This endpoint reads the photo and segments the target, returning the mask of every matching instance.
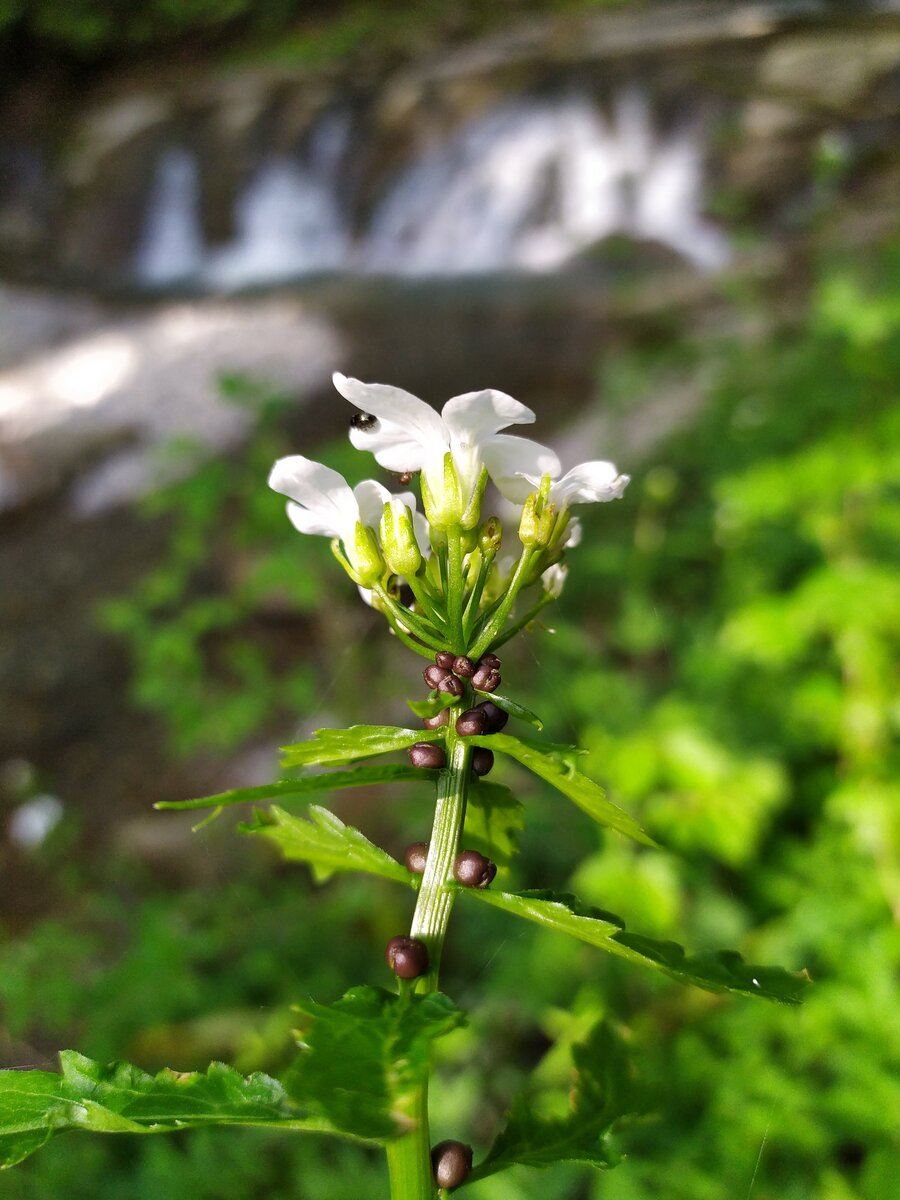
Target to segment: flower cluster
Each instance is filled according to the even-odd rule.
[[[358,410],[349,430],[353,446],[371,453],[382,467],[407,479],[419,473],[424,516],[418,512],[413,492],[391,494],[382,484],[368,479],[352,489],[338,472],[297,454],[277,461],[268,480],[273,489],[289,497],[288,516],[299,531],[331,537],[334,553],[368,601],[384,612],[395,631],[422,651],[452,644],[458,653],[487,649],[508,616],[518,592],[541,579],[545,601],[560,595],[567,569],[559,561],[578,538],[578,523],[571,518],[571,506],[620,498],[629,479],[608,462],[585,462],[564,473],[555,452],[527,438],[501,432],[510,426],[532,424],[536,414],[510,396],[491,389],[455,396],[438,412],[412,394],[388,385],[366,383],[335,373],[334,386]],[[506,500],[520,507],[518,525],[519,557],[499,558],[502,532],[498,518],[481,519],[485,490],[490,480]],[[400,601],[400,584],[410,586],[415,600],[409,607]]]

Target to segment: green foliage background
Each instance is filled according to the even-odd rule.
[[[867,271],[834,260],[822,268],[803,323],[747,339],[635,354],[604,379],[604,402],[627,410],[632,396],[689,374],[707,381],[701,413],[636,471],[625,500],[590,514],[551,633],[535,629],[504,662],[505,688],[544,717],[549,737],[588,746],[587,768],[677,856],[601,835],[586,818],[510,774],[528,809],[522,856],[506,878],[519,887],[568,887],[654,936],[675,936],[693,949],[736,944],[750,959],[808,968],[816,984],[800,1011],[693,992],[540,930],[514,928],[486,906],[461,907],[452,927],[444,986],[474,1018],[441,1046],[435,1134],[488,1143],[504,1106],[529,1074],[547,1113],[566,1108],[568,1047],[604,1014],[623,1031],[638,1069],[646,1116],[619,1133],[628,1160],[611,1173],[518,1170],[467,1189],[472,1197],[709,1200],[885,1200],[895,1183],[900,1031],[895,985],[900,958],[900,801],[897,770],[900,487],[900,321],[900,253],[894,244]],[[331,1000],[352,983],[383,983],[379,947],[406,922],[409,899],[374,881],[341,878],[320,889],[255,844],[236,847],[227,817],[197,834],[197,854],[226,854],[227,871],[176,890],[122,867],[72,864],[61,833],[40,853],[65,894],[59,915],[2,944],[0,994],[8,1034],[41,1046],[73,1044],[91,1056],[190,1067],[226,1055],[243,1071],[277,1068],[288,1048],[292,999]],[[415,693],[418,667],[396,654],[317,540],[297,538],[260,480],[286,444],[280,402],[232,380],[232,395],[262,408],[259,439],[240,464],[213,463],[153,502],[173,523],[170,559],[132,597],[110,601],[103,618],[134,646],[136,700],[165,717],[179,750],[224,749],[327,705],[348,720],[402,718],[401,696]],[[251,1131],[144,1140],[65,1137],[0,1181],[0,1196],[162,1200],[302,1196],[308,1200],[385,1191],[380,1160],[354,1148]],[[428,830],[428,788],[374,791],[350,813],[370,837],[396,851]],[[313,651],[288,654],[271,630],[287,620]],[[335,446],[326,458],[347,471],[354,456]]]

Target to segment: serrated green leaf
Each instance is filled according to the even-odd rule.
[[[286,799],[312,793],[388,783],[435,781],[439,772],[403,764],[379,764],[352,768],[346,771],[324,772],[299,778],[276,781],[270,784],[230,790],[206,797],[179,801],[162,801],[155,804],[155,808],[163,810],[190,810],[211,807],[216,808],[243,803],[255,803],[270,799]]]
[[[406,704],[415,715],[423,719],[434,717],[444,709],[459,703],[459,698],[446,693],[432,692],[429,697],[423,700],[406,700]]]
[[[533,1167],[544,1167],[563,1161],[580,1161],[602,1168],[615,1166],[621,1158],[608,1144],[607,1137],[613,1122],[632,1110],[628,1065],[622,1044],[604,1022],[593,1027],[586,1041],[573,1047],[572,1054],[576,1075],[566,1116],[541,1116],[527,1097],[518,1098],[513,1104],[505,1126],[498,1135],[485,1158],[468,1177],[470,1181],[484,1178],[517,1164]]]
[[[275,1125],[290,1129],[331,1131],[325,1119],[295,1105],[278,1081],[260,1073],[245,1077],[222,1063],[213,1063],[206,1073],[180,1073],[164,1070],[154,1077],[127,1063],[99,1064],[71,1050],[60,1053],[61,1072],[0,1070],[0,1167],[12,1167],[47,1142],[54,1135],[71,1129],[107,1133],[161,1133],[194,1126],[235,1125]]]
[[[244,833],[261,835],[277,845],[286,859],[309,864],[317,881],[322,882],[338,871],[357,871],[375,875],[408,885],[413,877],[406,868],[369,840],[358,830],[342,822],[335,814],[319,806],[309,806],[306,817],[290,814],[274,804],[269,810],[255,812],[255,821],[238,826]]]
[[[495,692],[482,692],[477,693],[493,703],[508,714],[531,724],[539,731],[543,730],[544,725],[541,719],[533,712],[517,702]]]
[[[604,789],[576,769],[575,762],[579,752],[576,748],[548,743],[544,744],[502,733],[495,733],[468,739],[474,744],[507,754],[555,787],[599,823],[626,835],[646,845],[655,846],[655,842],[631,816],[607,799]]]
[[[809,981],[805,974],[795,974],[780,968],[747,964],[739,953],[732,951],[706,952],[690,956],[676,943],[627,932],[623,921],[615,915],[580,903],[573,895],[543,890],[514,893],[466,888],[461,890],[467,895],[543,926],[569,935],[630,961],[661,970],[682,983],[690,983],[712,992],[728,991],[790,1004],[798,1004]]]
[[[524,806],[508,787],[479,779],[469,792],[465,821],[465,846],[486,855],[499,866],[507,866],[519,852],[517,833],[524,827]]]
[[[428,1074],[431,1042],[463,1024],[464,1017],[449,998],[439,992],[421,996],[406,988],[399,996],[376,987],[357,987],[329,1007],[310,1001],[298,1006],[310,1024],[301,1034],[301,1053],[284,1080],[292,1099],[318,1113],[328,1125],[360,1138],[386,1139],[401,1135],[415,1126],[416,1093]]]
[[[402,750],[418,742],[442,740],[446,732],[444,728],[432,731],[420,729],[414,730],[402,727],[371,725],[357,725],[344,729],[322,729],[315,732],[312,740],[289,745],[282,748],[282,766],[286,768],[300,766],[348,763],[361,758]]]

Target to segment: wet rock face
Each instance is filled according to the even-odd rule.
[[[874,3],[847,15],[798,13],[796,4],[684,5],[556,18],[526,24],[400,69],[369,70],[366,80],[255,68],[162,73],[151,81],[114,80],[99,94],[57,103],[53,123],[32,97],[29,121],[6,119],[0,145],[0,261],[23,273],[100,284],[193,285],[202,290],[271,282],[322,271],[429,274],[508,270],[555,271],[613,234],[664,247],[676,258],[706,270],[728,261],[727,229],[704,215],[713,194],[726,196],[732,209],[776,218],[802,204],[812,150],[822,133],[838,128],[852,155],[857,129],[897,111],[896,91],[886,85],[900,60],[900,24]],[[9,102],[8,119],[27,106],[19,92]],[[503,188],[513,163],[518,187]]]

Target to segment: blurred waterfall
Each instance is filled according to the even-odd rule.
[[[619,94],[607,115],[586,96],[554,101],[521,100],[506,103],[475,119],[397,171],[364,229],[352,236],[349,204],[342,194],[340,167],[348,144],[349,125],[329,116],[314,133],[304,160],[272,157],[249,182],[236,205],[237,238],[227,247],[205,250],[200,241],[196,168],[183,151],[171,151],[163,159],[136,268],[138,281],[152,285],[191,278],[214,289],[234,289],[327,271],[442,276],[511,270],[545,272],[557,270],[613,233],[665,245],[701,269],[715,270],[729,261],[726,237],[703,217],[703,139],[699,121],[687,122],[663,136],[655,130],[646,96],[634,88]]]
[[[199,214],[199,174],[196,159],[185,149],[173,147],[164,152],[150,199],[144,234],[136,256],[135,271],[137,278],[143,283],[156,286],[174,283],[195,277],[202,268],[205,252]]]

